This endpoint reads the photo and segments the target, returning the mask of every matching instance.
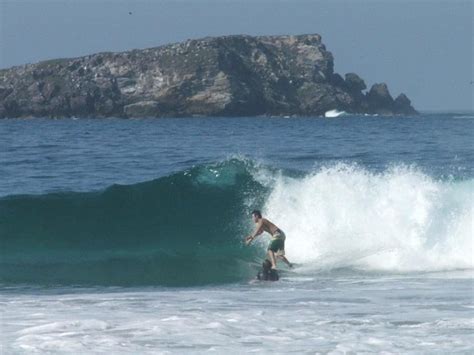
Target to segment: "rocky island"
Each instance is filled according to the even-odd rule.
[[[354,73],[347,73],[344,77],[334,72],[334,62],[332,54],[326,48],[318,34],[311,35],[265,36],[257,37],[242,35],[203,38],[153,48],[116,53],[100,53],[77,58],[51,60],[0,70],[0,118],[27,117],[171,117],[194,116],[307,116],[322,115],[329,110],[386,115],[409,115],[417,113],[406,95],[402,94],[393,100],[385,83],[374,84],[368,91],[364,80]]]

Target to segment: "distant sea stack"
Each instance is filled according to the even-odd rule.
[[[206,38],[141,50],[135,50],[119,53],[100,53],[77,58],[52,60],[0,70],[0,118],[12,117],[171,117],[194,116],[304,116],[324,115],[328,110],[387,115],[409,115],[417,113],[406,95],[402,94],[393,100],[385,83],[374,84],[368,91],[364,80],[354,73],[347,73],[344,77],[334,72],[333,56],[326,48],[318,34],[291,36],[248,36],[240,35]]]

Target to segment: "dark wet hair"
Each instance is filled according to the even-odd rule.
[[[262,267],[264,271],[266,271],[270,270],[272,265],[270,261],[268,259],[264,259],[266,260],[262,263]]]
[[[262,218],[262,215],[260,210],[253,210],[251,214],[251,215],[255,215],[259,218]]]

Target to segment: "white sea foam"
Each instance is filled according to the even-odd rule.
[[[438,278],[421,280],[408,275],[385,277],[370,275],[338,277],[337,273],[302,282],[286,281],[224,287],[169,289],[152,288],[144,289],[114,289],[102,288],[94,290],[62,289],[57,291],[42,290],[0,294],[0,311],[2,315],[2,348],[5,354],[53,353],[58,354],[122,354],[201,353],[212,351],[218,353],[305,353],[309,351],[338,354],[342,352],[357,353],[473,353],[472,334],[474,326],[472,309],[460,306],[472,306],[471,279]],[[32,311],[43,315],[32,317]]]
[[[395,167],[383,173],[373,173],[356,166],[340,164],[332,167],[322,169],[303,178],[278,177],[272,184],[273,189],[264,207],[264,214],[276,222],[287,234],[286,252],[292,261],[303,264],[305,269],[329,269],[341,267],[353,267],[372,270],[407,271],[431,271],[474,268],[473,241],[474,181],[450,182],[438,181],[412,167]]]
[[[345,114],[347,112],[343,111],[339,111],[334,109],[335,110],[332,110],[326,111],[324,116],[327,118],[332,118],[341,116]]]

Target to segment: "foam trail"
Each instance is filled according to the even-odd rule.
[[[432,271],[473,268],[473,194],[474,188],[473,180],[453,182],[437,181],[417,169],[408,167],[395,167],[379,174],[369,172],[359,167],[342,164],[320,170],[301,179],[296,179],[282,176],[277,180],[264,208],[264,213],[271,219],[277,221],[287,234],[287,254],[290,259],[311,269],[331,269],[341,267],[353,267],[369,270],[404,271]]]

